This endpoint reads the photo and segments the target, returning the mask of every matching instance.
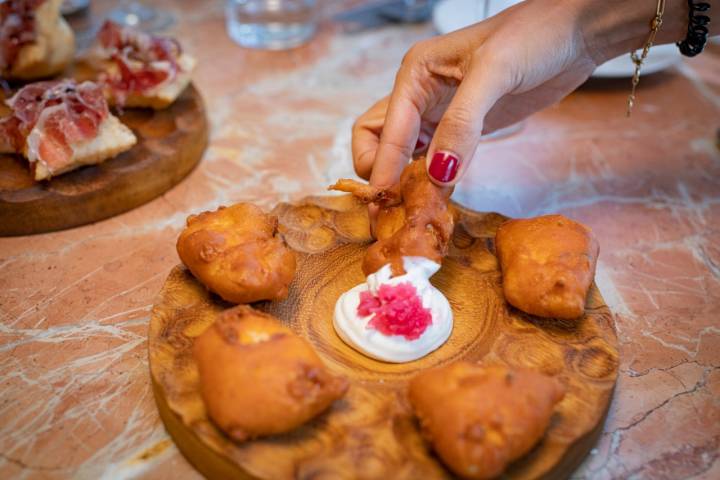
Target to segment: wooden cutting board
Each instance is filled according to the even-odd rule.
[[[34,182],[26,162],[21,156],[0,154],[0,236],[33,234],[64,229],[105,219],[144,204],[160,195],[181,181],[200,160],[208,142],[208,126],[202,99],[198,91],[191,84],[172,106],[162,111],[146,109],[128,109],[118,117],[138,136],[138,143],[131,149],[99,165],[83,167],[44,182]]]
[[[407,364],[390,364],[369,359],[344,344],[332,329],[332,311],[340,293],[364,281],[360,264],[369,239],[366,209],[349,196],[336,197],[311,197],[293,205],[281,204],[275,210],[289,245],[298,253],[298,269],[286,301],[260,303],[256,307],[273,314],[310,341],[329,367],[351,379],[351,388],[344,399],[335,403],[330,411],[292,433],[235,445],[208,419],[198,389],[198,373],[190,352],[193,340],[213,322],[217,313],[230,306],[207,292],[183,266],[173,268],[155,304],[149,330],[149,360],[155,394],[161,417],[179,448],[200,472],[210,478],[314,479],[318,478],[411,479],[439,479],[452,477],[423,442],[406,398],[406,381],[421,370],[461,359],[499,361],[514,366],[530,367],[559,377],[568,385],[568,393],[561,403],[544,440],[527,456],[513,464],[507,474],[512,479],[568,477],[592,447],[602,427],[616,381],[618,366],[617,342],[612,315],[595,286],[591,288],[585,317],[577,321],[541,319],[526,315],[508,306],[503,298],[500,273],[493,243],[496,229],[505,216],[458,209],[459,217],[449,255],[432,281],[449,299],[455,316],[453,334],[444,346],[422,359]]]

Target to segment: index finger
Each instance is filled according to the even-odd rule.
[[[356,173],[365,180],[369,180],[372,171],[373,165],[379,144],[381,134],[385,120],[389,98],[390,97],[386,96],[377,102],[368,110],[359,117],[353,126],[352,133],[352,150],[353,162]]]
[[[421,124],[421,113],[411,97],[412,93],[404,86],[401,75],[399,75],[389,103],[387,112],[374,162],[370,179],[370,184],[380,187],[388,187],[398,182],[403,169],[411,157],[415,148]]]

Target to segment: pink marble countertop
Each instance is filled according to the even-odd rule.
[[[187,214],[238,201],[251,201],[266,206],[320,192],[337,177],[351,175],[350,130],[355,117],[389,89],[401,56],[412,43],[433,33],[429,25],[391,26],[352,35],[326,24],[311,44],[291,52],[272,53],[242,50],[225,37],[222,3],[185,1],[170,4],[180,18],[173,30],[201,63],[194,80],[204,96],[211,124],[211,143],[200,166],[177,187],[146,205],[106,221],[57,233],[0,240],[0,478],[199,478],[168,437],[157,414],[148,374],[146,334],[152,302],[170,269],[179,262],[173,245]],[[720,48],[713,46],[709,52],[668,71],[641,80],[638,105],[631,120],[623,116],[629,81],[591,82],[559,104],[531,118],[518,135],[484,144],[454,199],[473,208],[520,216],[559,211],[592,226],[602,246],[596,282],[615,315],[621,350],[621,374],[603,435],[575,478],[720,479],[720,156],[715,137],[720,124]]]

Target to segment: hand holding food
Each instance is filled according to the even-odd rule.
[[[432,183],[425,172],[425,158],[419,158],[406,165],[398,185],[385,189],[379,189],[349,180],[342,180],[329,188],[335,190],[348,191],[363,201],[377,202],[380,206],[376,228],[377,241],[369,247],[363,262],[363,271],[367,276],[375,272],[385,265],[390,264],[394,275],[400,275],[404,273],[402,257],[424,257],[439,264],[447,253],[448,243],[454,229],[454,217],[448,205],[452,188],[438,187]]]
[[[249,203],[241,203],[226,207],[221,207],[212,212],[206,212],[188,217],[186,229],[179,235],[177,249],[180,258],[200,282],[227,301],[235,303],[250,303],[262,300],[277,300],[287,296],[289,285],[294,275],[296,263],[294,253],[288,249],[277,230],[277,218],[266,214],[258,207]]]
[[[61,73],[72,59],[75,51],[74,34],[67,23],[60,14],[60,6],[63,0],[6,0],[0,3],[0,78],[29,80],[49,77]]]
[[[453,472],[462,477],[477,480],[498,477],[511,462],[528,453],[542,437],[548,427],[554,407],[564,396],[565,389],[556,379],[528,370],[516,370],[503,366],[481,366],[465,361],[460,361],[446,366],[424,371],[412,379],[409,386],[409,397],[414,410],[419,419],[423,431],[442,460]]]
[[[235,441],[244,441],[258,437],[288,432],[307,422],[325,410],[336,400],[342,397],[348,389],[348,380],[330,373],[308,342],[295,334],[273,317],[243,305],[222,312],[214,323],[195,341],[193,353],[199,372],[201,393],[210,418]]]
[[[423,40],[410,48],[399,67],[391,94],[379,101],[357,119],[353,129],[352,148],[355,171],[374,186],[383,187],[396,183],[409,156],[427,149],[429,175],[437,185],[454,185],[467,170],[482,135],[513,124],[557,102],[581,85],[598,65],[618,55],[642,48],[649,35],[649,22],[655,13],[657,1],[628,2],[624,0],[559,2],[555,0],[533,0],[522,2],[484,21],[448,34]],[[688,25],[687,0],[668,0],[663,22],[655,40],[656,44],[680,41],[686,34]],[[712,21],[708,27],[712,35],[719,32],[720,22]]]
[[[496,249],[502,269],[504,294],[510,304],[528,313],[539,316],[572,319],[583,316],[587,293],[594,278],[599,246],[590,229],[561,215],[547,215],[535,218],[509,220],[499,227],[496,236]]]
[[[323,36],[320,47],[294,53],[232,51],[231,43],[218,41],[218,21],[178,16],[172,30],[190,39],[209,61],[198,85],[217,87],[204,92],[216,133],[205,175],[191,177],[181,209],[196,198],[199,206],[234,196],[217,188],[241,188],[240,196],[271,205],[273,192],[299,201],[277,206],[281,221],[246,203],[190,217],[176,245],[183,264],[174,268],[153,311],[148,345],[158,409],[181,448],[203,468],[209,463],[261,478],[359,477],[378,478],[486,478],[498,475],[561,478],[587,452],[607,413],[619,367],[612,317],[592,282],[598,247],[590,232],[564,219],[509,222],[497,233],[497,259],[491,241],[503,216],[450,206],[449,196],[473,157],[479,137],[556,101],[577,85],[614,46],[601,44],[589,16],[607,22],[604,10],[627,12],[628,35],[616,44],[631,47],[639,36],[647,36],[649,13],[638,32],[633,2],[610,2],[529,0],[480,25],[422,42],[406,56],[392,93],[357,122],[352,143],[358,172],[371,180],[368,185],[341,179],[333,188],[353,195],[301,198],[317,176],[313,155],[322,155],[334,137],[334,154],[343,137],[324,120],[339,113],[331,104],[358,99],[333,90],[308,97],[302,86],[326,87],[350,72],[372,90],[378,71],[359,59],[334,59],[349,40]],[[9,102],[13,114],[2,122],[1,148],[27,156],[39,181],[121,150],[137,136],[142,144],[116,161],[40,185],[28,178],[17,154],[2,157],[7,175],[24,190],[4,196],[10,200],[30,193],[78,193],[76,206],[85,206],[85,192],[105,198],[106,172],[134,172],[134,183],[117,174],[117,182],[138,186],[146,179],[179,178],[190,170],[177,165],[192,152],[200,158],[207,143],[203,102],[196,88],[186,88],[194,63],[174,40],[105,23],[91,54],[94,84],[30,85]],[[525,133],[566,126],[567,117],[607,113],[604,95],[581,93]],[[119,276],[133,284],[143,280],[127,273],[134,263],[166,258],[146,248],[126,261],[114,262],[88,282]],[[29,325],[43,321],[43,312],[29,308],[37,295],[23,296],[30,281],[7,306]],[[282,107],[318,124],[309,129],[280,128]],[[698,106],[697,84],[682,78],[659,89],[674,94],[684,88]],[[134,130],[104,130],[112,118],[102,96]],[[280,320],[243,305],[221,313],[228,302],[257,302]],[[142,214],[131,222],[106,222],[100,232],[115,236],[114,227],[143,224]],[[531,366],[557,374],[557,379],[489,362]],[[417,28],[392,34],[390,40],[426,37],[427,31]],[[276,170],[284,157],[296,170],[311,169],[288,182],[288,172]],[[152,222],[138,241],[167,236]],[[383,50],[389,38],[367,39],[368,52]],[[42,45],[41,28],[17,45]],[[229,30],[247,20],[237,11],[227,18]],[[372,245],[364,205],[373,205]],[[540,321],[532,315],[582,319],[578,321]],[[59,0],[29,0],[15,4],[48,6]],[[41,286],[60,277],[49,267]],[[146,160],[158,162],[153,176],[144,170]],[[707,117],[707,109],[693,108],[694,120]],[[650,111],[636,110],[644,119],[659,118]],[[218,170],[234,182],[215,182]],[[55,297],[65,306],[73,301],[63,293]],[[412,155],[427,151],[429,157],[409,162]],[[87,285],[87,274],[68,289]],[[544,168],[554,168],[547,158],[537,158]],[[28,53],[18,51],[14,69]],[[523,144],[522,155],[539,153]],[[114,312],[91,309],[104,318]],[[214,78],[232,71],[234,78]],[[210,44],[221,50],[202,52]]]

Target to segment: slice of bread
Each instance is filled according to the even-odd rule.
[[[71,145],[74,152],[72,161],[62,169],[50,172],[47,165],[35,158],[31,158],[31,154],[28,150],[27,141],[23,152],[30,162],[35,165],[35,180],[45,180],[58,175],[80,167],[84,165],[97,164],[128,150],[138,141],[132,131],[113,115],[109,115],[99,126],[97,137],[75,144]]]
[[[18,57],[12,66],[8,75],[9,78],[26,80],[43,78],[52,76],[61,73],[72,60],[75,49],[75,41],[73,31],[67,23],[60,15],[59,11],[62,0],[48,0],[39,6],[36,12],[36,39],[33,43],[23,46],[18,53]]]
[[[160,110],[168,107],[175,101],[190,83],[192,72],[196,65],[196,60],[188,54],[182,54],[178,60],[178,65],[180,69],[177,75],[172,81],[163,83],[147,91],[142,94],[132,93],[128,95],[123,106],[130,107],[145,107]]]

